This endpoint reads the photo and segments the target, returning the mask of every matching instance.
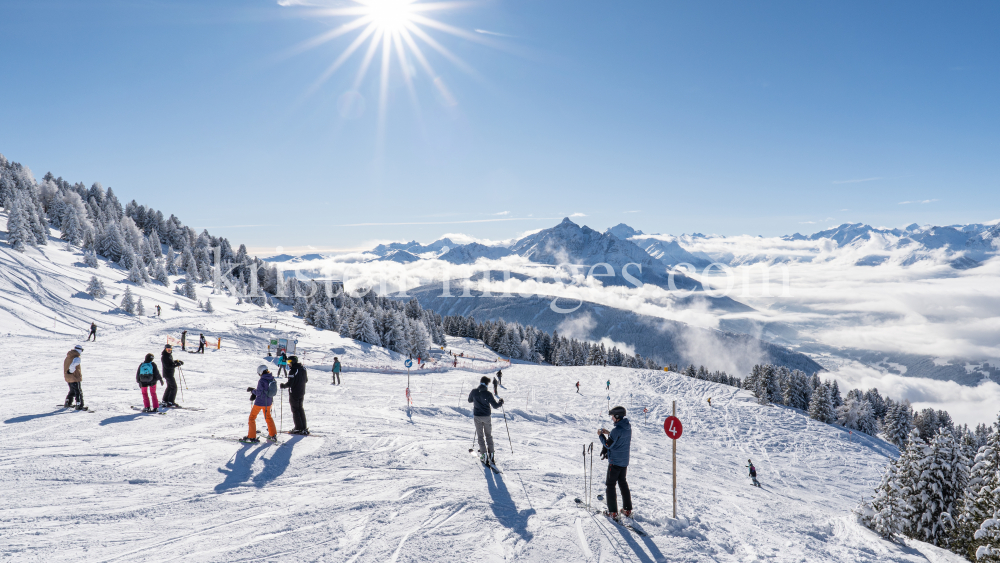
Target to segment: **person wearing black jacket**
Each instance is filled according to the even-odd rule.
[[[294,427],[289,433],[293,434],[309,435],[309,431],[307,427],[306,417],[303,406],[305,387],[307,380],[307,370],[299,362],[297,356],[289,356],[288,359],[289,366],[288,381],[280,385],[280,387],[289,389],[289,402],[293,417]]]
[[[177,392],[177,385],[174,374],[176,368],[184,363],[173,359],[172,354],[172,348],[168,343],[161,354],[162,375],[165,381],[166,388],[163,394],[163,398],[160,402],[163,406],[174,407],[178,406],[175,401]]]
[[[483,376],[479,386],[471,391],[467,401],[474,404],[473,413],[476,433],[478,440],[481,461],[486,464],[494,464],[494,445],[492,437],[491,414],[491,406],[498,409],[505,401],[501,399],[497,402],[493,394],[489,392],[488,386],[491,380],[488,376]]]

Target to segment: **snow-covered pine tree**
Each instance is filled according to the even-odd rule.
[[[860,392],[856,390],[852,390],[849,394],[844,404],[836,409],[837,417],[837,423],[849,429],[862,432],[869,435],[873,436],[877,434],[877,427],[875,419],[872,413],[871,405],[865,400]]]
[[[813,392],[808,409],[808,413],[810,418],[826,423],[832,423],[836,420],[832,403],[829,394],[829,386],[822,385]]]
[[[99,268],[99,262],[95,251],[93,249],[84,252],[84,262],[85,266],[93,268]]]
[[[134,262],[131,267],[128,277],[128,281],[140,286],[144,285],[144,277],[142,274],[141,269],[137,262]]]
[[[881,425],[881,432],[887,441],[902,449],[906,446],[909,435],[914,428],[912,419],[910,403],[904,401],[903,403],[895,403],[889,406]]]
[[[921,472],[915,491],[910,500],[910,505],[913,510],[911,521],[913,538],[946,548],[950,547],[951,531],[954,525],[952,514],[956,513],[961,495],[965,488],[967,477],[967,463],[950,430],[940,427],[928,447],[924,451],[925,458],[922,464],[925,470]]]
[[[352,337],[356,340],[379,346],[382,346],[379,337],[375,329],[373,316],[366,310],[360,309]]]
[[[1000,508],[1000,430],[1000,426],[995,425],[983,445],[979,447],[970,471],[968,481],[963,495],[961,509],[956,519],[956,526],[952,541],[953,550],[971,560],[975,560],[977,550],[986,544],[986,539],[975,539],[976,532],[985,521],[993,517]]]
[[[173,310],[178,311],[182,311],[181,307],[177,301],[175,299],[175,302],[172,308]]]
[[[764,391],[767,393],[767,401],[782,404],[782,398],[779,379],[777,371],[774,365],[766,364],[763,370]]]
[[[204,311],[209,314],[214,313],[214,308],[211,302],[210,298],[207,298],[204,307]]]
[[[172,247],[168,247],[165,265],[167,271],[169,275],[178,275],[178,270],[177,270],[175,253]]]
[[[145,316],[145,311],[143,301],[141,297],[139,297],[136,304],[136,314],[140,316]]]
[[[897,461],[894,460],[888,464],[883,474],[880,484],[876,490],[875,496],[871,503],[871,509],[873,513],[867,525],[883,538],[891,541],[904,532],[905,520],[907,513],[906,501],[902,496],[900,484],[897,478]]]
[[[107,293],[102,282],[96,276],[92,276],[89,283],[86,291],[90,295],[95,298],[101,298],[105,297]]]
[[[131,292],[130,287],[126,287],[124,295],[121,301],[120,305],[126,314],[131,315],[135,315],[135,301],[132,293]]]
[[[19,193],[15,192],[10,196],[10,201],[5,204],[8,214],[8,219],[7,226],[8,232],[7,243],[16,251],[23,252],[27,246],[34,246],[34,237],[30,230],[30,227],[24,207],[23,197]]]
[[[189,299],[193,301],[198,300],[196,290],[193,279],[190,275],[185,275],[185,282],[183,288],[183,295]]]

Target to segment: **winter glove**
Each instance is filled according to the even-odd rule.
[[[499,404],[502,406],[504,403],[504,399],[501,398],[499,401]]]
[[[285,384],[281,384],[280,383],[279,388],[284,389],[288,388],[288,384],[287,383]]]
[[[600,455],[600,459],[605,460],[608,458],[608,451],[607,447],[602,447],[602,450]]]
[[[255,390],[256,389],[252,387],[248,387],[247,390],[249,392],[253,393]]]

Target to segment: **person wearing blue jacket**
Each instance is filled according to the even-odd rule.
[[[491,379],[484,375],[480,381],[480,385],[471,391],[468,398],[468,403],[474,403],[473,411],[475,428],[478,439],[480,455],[480,461],[487,465],[495,463],[494,456],[494,446],[491,428],[491,406],[498,409],[505,402],[501,398],[498,403],[488,388]]]
[[[275,425],[271,413],[273,397],[277,392],[277,386],[274,377],[265,365],[261,365],[257,368],[257,372],[260,377],[256,387],[248,387],[247,391],[251,393],[251,398],[253,405],[249,418],[249,428],[247,437],[241,441],[258,443],[256,427],[256,419],[259,413],[263,410],[268,432],[268,439],[273,441],[277,439]]]
[[[608,412],[613,421],[614,427],[610,432],[603,428],[598,431],[598,436],[607,451],[609,464],[606,480],[606,499],[608,508],[604,514],[619,522],[622,517],[631,517],[633,507],[629,488],[626,479],[627,467],[629,463],[629,456],[631,437],[631,428],[630,423],[626,416],[626,409],[621,406],[616,406]],[[622,513],[618,514],[617,498],[615,489],[616,483],[620,489],[622,497]]]

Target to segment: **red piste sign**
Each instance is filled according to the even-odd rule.
[[[664,426],[664,431],[671,439],[675,440],[680,438],[683,432],[683,427],[681,422],[676,416],[670,416],[665,419]]]

